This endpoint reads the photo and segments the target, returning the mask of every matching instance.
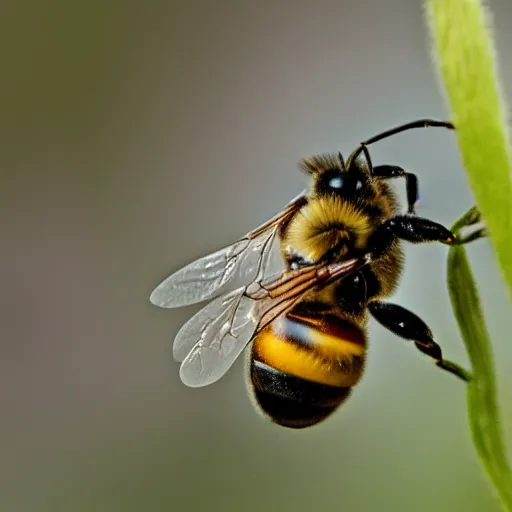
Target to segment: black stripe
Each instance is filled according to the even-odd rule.
[[[333,413],[336,407],[325,408],[310,406],[278,397],[265,392],[255,391],[255,397],[260,407],[267,416],[275,423],[285,427],[297,429],[310,427],[326,419],[329,415]]]
[[[299,378],[276,369],[260,361],[253,359],[251,370],[251,378],[256,390],[267,393],[279,398],[309,407],[322,408],[336,408],[348,395],[350,388],[345,388],[326,385]]]

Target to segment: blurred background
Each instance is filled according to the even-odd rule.
[[[360,140],[400,123],[423,117],[447,118],[447,109],[433,68],[421,1],[404,0],[316,1],[124,2],[120,1],[48,2],[4,1],[0,9],[2,69],[0,137],[1,150],[0,427],[0,510],[8,512],[70,511],[334,511],[499,511],[498,505],[478,463],[467,426],[464,386],[406,343],[372,323],[370,353],[365,377],[344,407],[323,424],[301,432],[275,427],[255,412],[245,390],[243,357],[219,383],[200,390],[182,386],[170,347],[178,329],[198,308],[163,311],[148,304],[149,293],[163,278],[190,260],[227,245],[274,214],[307,184],[296,164],[301,157],[320,151],[351,151]],[[372,147],[373,162],[401,165],[419,175],[423,200],[419,213],[449,226],[472,202],[452,132],[434,129],[409,132]],[[469,364],[449,304],[445,280],[446,246],[407,247],[408,262],[401,286],[393,300],[412,309],[429,323],[449,359]],[[512,345],[510,341],[510,307],[487,241],[479,241],[469,248],[494,345],[506,441],[512,447]],[[512,4],[506,0],[492,0],[498,49],[502,55],[512,46]],[[504,91],[512,98],[512,66],[501,58]],[[402,182],[395,187],[404,198]]]

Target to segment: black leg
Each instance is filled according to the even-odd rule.
[[[415,214],[415,206],[419,197],[418,179],[415,174],[406,172],[403,168],[397,166],[385,165],[381,165],[373,167],[373,176],[385,179],[404,177],[406,181],[406,185],[408,209],[408,214]]]
[[[402,239],[414,243],[423,243],[436,241],[450,245],[455,242],[455,235],[442,225],[428,219],[418,217],[402,215],[398,215],[389,219],[380,225],[373,234],[369,242],[369,247],[372,258],[378,258],[390,250],[395,239]]]
[[[441,347],[434,341],[432,333],[428,326],[416,315],[403,307],[394,304],[377,301],[373,301],[368,304],[368,308],[373,317],[382,325],[395,334],[405,339],[413,341],[418,349],[435,360],[437,366],[455,375],[465,381],[470,379],[469,374],[457,365],[449,361],[443,359]]]
[[[420,243],[437,241],[451,245],[455,240],[455,236],[452,232],[442,225],[429,219],[418,217],[414,217],[399,215],[385,221],[381,226],[382,229],[389,230],[397,237],[413,243]]]
[[[391,249],[393,242],[397,239],[401,239],[413,243],[439,242],[449,245],[455,244],[462,245],[487,236],[487,231],[486,227],[478,229],[466,236],[457,236],[444,226],[429,219],[407,215],[399,215],[389,219],[383,223],[375,230],[370,239],[368,244],[369,252],[369,258],[373,260],[380,257]]]

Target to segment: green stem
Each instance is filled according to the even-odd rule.
[[[493,358],[490,340],[487,331],[474,278],[470,268],[464,245],[455,245],[450,248],[448,262],[448,283],[452,306],[473,368],[473,376],[467,387],[468,415],[473,441],[481,461],[496,489],[506,510],[512,511],[512,473],[506,457],[506,450],[502,438],[501,423],[496,395],[496,385]],[[453,225],[452,231],[457,235],[459,226]]]

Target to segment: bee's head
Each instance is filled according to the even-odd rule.
[[[346,199],[351,199],[367,197],[373,197],[375,191],[372,183],[372,179],[369,166],[364,156],[360,155],[355,158],[350,158],[347,167],[341,153],[336,154],[330,154],[316,155],[303,159],[300,164],[300,168],[305,172],[311,175],[313,179],[313,191],[314,195],[319,196],[333,194]]]

